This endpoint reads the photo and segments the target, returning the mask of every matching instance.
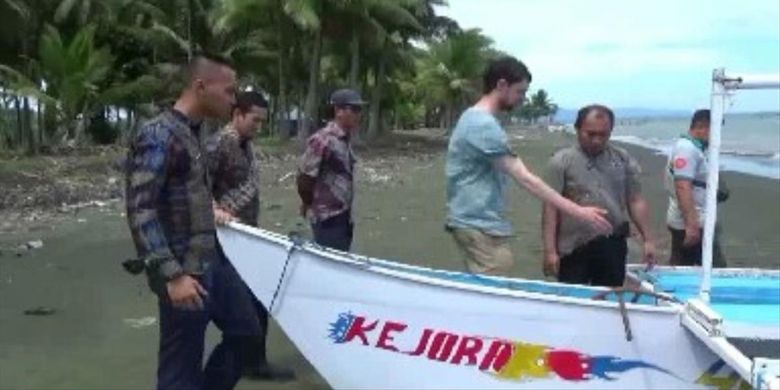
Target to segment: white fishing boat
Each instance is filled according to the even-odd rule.
[[[217,230],[223,250],[255,295],[267,308],[290,339],[333,388],[579,388],[652,389],[735,388],[780,389],[780,273],[776,271],[732,269],[712,271],[711,249],[715,218],[706,219],[703,268],[658,268],[650,272],[631,268],[631,288],[615,290],[520,279],[490,277],[418,267],[326,249],[298,239],[235,223]],[[713,113],[710,157],[712,166],[718,165],[723,100],[728,90],[780,86],[780,78],[728,78],[718,69],[713,76]],[[708,209],[715,211],[715,185],[708,188]],[[717,169],[709,180],[717,185]]]

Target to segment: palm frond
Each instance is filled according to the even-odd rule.
[[[2,0],[3,3],[14,12],[23,20],[28,20],[31,14],[31,11],[28,5],[24,1],[16,0]]]
[[[283,0],[283,9],[285,14],[289,17],[301,28],[305,30],[311,31],[319,29],[321,24],[320,18],[317,12],[316,2],[319,0]]]

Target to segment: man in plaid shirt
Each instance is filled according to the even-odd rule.
[[[131,142],[127,162],[126,193],[127,216],[131,234],[152,290],[158,297],[160,332],[157,378],[157,389],[231,389],[240,377],[240,367],[235,364],[235,347],[223,344],[214,349],[204,370],[203,357],[206,326],[212,319],[224,332],[233,325],[225,312],[229,307],[230,285],[224,282],[225,269],[218,254],[214,222],[216,217],[224,217],[224,211],[214,207],[208,180],[206,159],[202,152],[200,142],[200,123],[207,118],[227,118],[235,101],[236,73],[224,59],[199,54],[187,66],[187,85],[173,107],[144,125]]]

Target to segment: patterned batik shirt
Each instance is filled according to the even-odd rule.
[[[225,209],[238,218],[240,222],[252,226],[257,226],[259,214],[259,165],[254,155],[252,145],[249,140],[243,140],[232,125],[228,125],[221,131],[212,136],[207,143],[207,150],[212,188],[214,198],[218,205]]]
[[[313,201],[308,213],[313,222],[319,222],[351,210],[354,196],[354,179],[353,172],[355,160],[354,154],[350,144],[349,134],[334,122],[330,122],[327,126],[319,130],[308,139],[306,149],[300,161],[299,172],[315,179],[314,196]]]
[[[182,274],[198,275],[203,273],[210,262],[216,259],[216,239],[211,195],[208,184],[206,161],[202,155],[198,135],[200,127],[178,111],[170,110],[164,112],[143,126],[131,143],[126,162],[126,204],[128,224],[139,256],[147,261],[149,276],[168,280]]]

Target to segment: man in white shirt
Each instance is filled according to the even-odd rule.
[[[710,132],[710,110],[702,109],[694,113],[688,133],[680,137],[673,146],[669,158],[666,173],[666,187],[669,194],[669,205],[667,213],[667,224],[672,236],[670,264],[690,266],[702,264],[702,229],[706,216],[706,192],[709,164],[706,153]],[[719,230],[717,227],[713,247],[713,267],[726,267],[726,262],[722,255],[719,243]],[[728,196],[726,191],[719,191],[718,196],[719,201],[725,200]]]

